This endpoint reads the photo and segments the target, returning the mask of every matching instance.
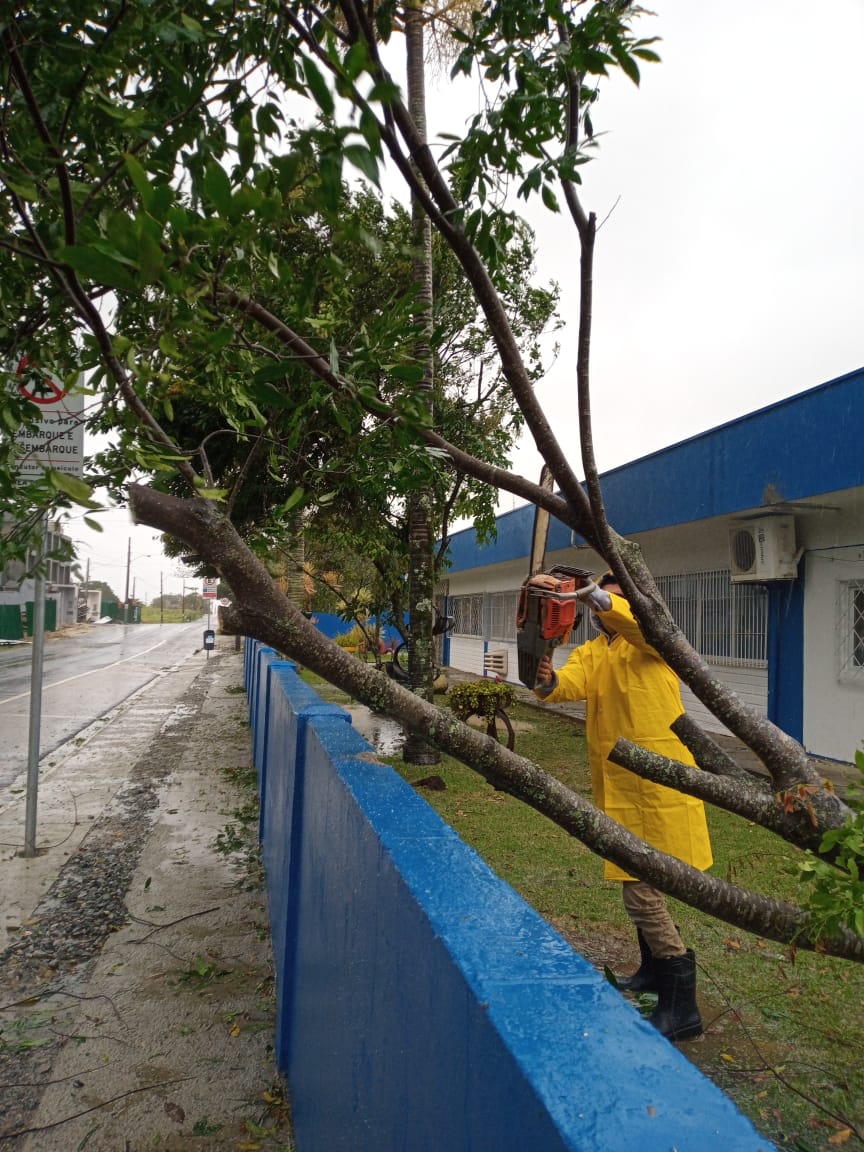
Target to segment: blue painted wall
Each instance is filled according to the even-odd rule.
[[[795,500],[864,484],[864,457],[860,443],[864,417],[864,368],[608,472],[601,477],[609,522],[620,532],[627,535],[756,508],[765,504],[768,490],[772,500]],[[528,557],[534,507],[526,506],[498,518],[498,540],[479,549],[473,529],[454,534],[449,548],[452,572]],[[566,548],[570,542],[570,530],[556,520],[551,523],[548,550]]]
[[[317,612],[311,615],[310,619],[322,633],[330,639],[334,639],[338,636],[349,633],[355,625],[353,621],[349,621],[333,613]],[[399,644],[402,638],[392,625],[386,624],[381,627],[381,636],[386,646],[392,641]]]
[[[804,690],[803,683],[804,658],[804,595],[805,581],[802,564],[798,580],[768,585],[768,592],[768,718],[799,742],[803,741]]]
[[[263,846],[278,984],[278,1060],[288,1077],[298,1152],[628,1152],[679,1148],[684,1152],[767,1152],[771,1147],[720,1093],[535,912],[490,870],[394,771],[378,762],[343,710],[322,704],[287,662],[270,662],[267,680],[268,734],[262,770],[266,783]],[[247,677],[252,680],[258,661],[247,661]]]

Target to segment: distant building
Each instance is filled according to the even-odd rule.
[[[850,762],[864,735],[864,368],[608,472],[601,478],[608,517],[615,529],[638,543],[676,620],[718,676],[816,755]],[[515,623],[518,589],[526,574],[534,508],[526,506],[498,518],[496,542],[479,547],[473,529],[454,534],[449,548],[452,565],[440,590],[457,622],[445,641],[444,659],[452,667],[479,674],[494,666],[506,680],[517,682]],[[552,521],[546,564],[564,563],[602,572],[604,563],[562,524]],[[724,729],[685,687],[684,705],[710,732]],[[571,642],[581,642],[588,624],[584,620]],[[563,646],[556,660],[562,661],[573,645]]]
[[[46,628],[51,625],[59,629],[73,624],[78,620],[79,583],[73,571],[76,562],[50,560],[46,574]],[[26,565],[20,562],[13,562],[4,570],[0,570],[0,606],[18,606],[23,616],[27,611],[27,603],[31,605],[31,616],[34,597],[34,579],[24,575],[32,565],[32,560]],[[49,526],[47,536],[46,551],[50,553],[69,541],[57,523]]]

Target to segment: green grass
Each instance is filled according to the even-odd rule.
[[[179,608],[165,608],[164,611],[158,607],[146,606],[141,607],[141,623],[180,623],[190,619],[196,618],[188,611],[185,613],[185,617]]]
[[[669,905],[687,943],[696,950],[700,976],[699,998],[707,1034],[680,1046],[685,1055],[721,1086],[765,1136],[786,1152],[830,1152],[838,1147],[864,1149],[864,967],[802,951],[792,955],[783,945],[744,933],[672,899]],[[561,932],[597,968],[629,973],[639,961],[635,935],[621,903],[620,884],[602,880],[602,861],[552,823],[509,795],[495,791],[478,775],[445,755],[435,768],[406,766],[398,759],[388,760],[410,783],[434,773],[446,782],[444,791],[419,788],[420,793],[492,867]],[[767,895],[798,901],[799,892],[794,865],[796,850],[763,829],[721,811],[707,809],[715,860],[712,873]],[[518,704],[508,712],[517,727],[516,750],[540,764],[582,795],[590,797],[586,743],[579,724],[565,717]],[[351,698],[309,674],[303,675],[328,701],[347,705]]]

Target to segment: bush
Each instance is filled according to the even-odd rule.
[[[345,633],[341,633],[335,637],[335,642],[340,647],[358,652],[365,652],[367,645],[367,635],[359,624],[355,624],[351,630]]]
[[[471,714],[476,714],[490,723],[494,720],[496,709],[504,710],[514,704],[516,698],[514,688],[509,685],[488,680],[471,682],[463,682],[450,687],[448,697],[451,709],[459,719],[464,720]]]

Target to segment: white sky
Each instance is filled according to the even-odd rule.
[[[698,0],[656,0],[654,17],[643,18],[644,34],[659,35],[662,64],[643,65],[640,89],[620,77],[602,91],[594,118],[595,130],[609,132],[584,177],[583,204],[605,222],[596,244],[592,382],[595,448],[602,471],[863,366],[864,362],[864,152],[862,148],[864,7],[862,0]],[[540,221],[538,269],[562,284],[562,314],[575,320],[561,340],[562,354],[538,393],[580,475],[575,423],[575,355],[578,249],[567,221],[547,216]],[[527,445],[517,456],[515,469],[536,480],[541,458]]]
[[[604,86],[593,120],[602,147],[584,172],[583,205],[605,222],[596,242],[592,372],[595,448],[602,471],[864,366],[864,147],[863,0],[655,0],[653,17],[642,18],[640,34],[660,36],[661,64],[644,65],[640,89],[620,76]],[[578,243],[570,222],[535,209],[530,214],[538,235],[538,280],[557,279],[562,289],[561,314],[574,322],[558,335],[562,354],[537,392],[580,476],[575,415],[575,323],[578,283]],[[85,541],[93,578],[107,580],[122,597],[130,535],[137,595],[158,596],[161,571],[167,592],[181,590],[177,566],[160,557],[154,530],[132,526],[125,510],[101,519],[111,528],[99,536],[73,523],[70,535]],[[446,80],[429,89],[431,131],[470,112],[471,92]],[[514,469],[535,480],[541,459],[527,443],[515,454]],[[513,507],[513,497],[503,495],[501,510]]]

